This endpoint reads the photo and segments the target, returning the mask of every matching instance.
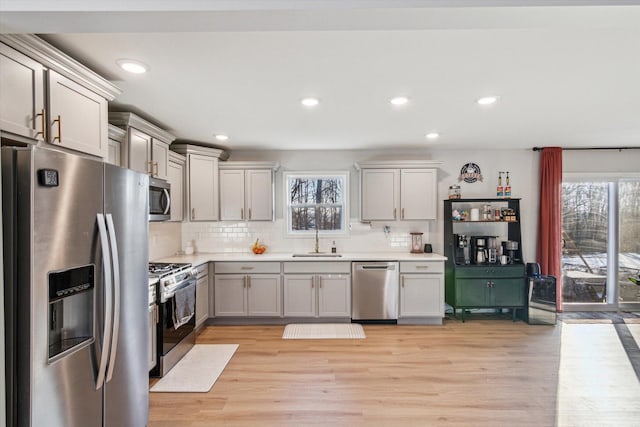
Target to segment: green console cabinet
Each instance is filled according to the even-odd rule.
[[[465,311],[471,309],[511,309],[515,321],[517,310],[526,308],[526,287],[525,266],[523,261],[521,243],[519,199],[456,199],[444,201],[444,245],[447,258],[445,265],[445,300],[453,309],[456,316],[460,313],[461,319],[465,321]],[[513,255],[507,264],[501,264],[498,257],[480,263],[471,251],[477,251],[477,247],[471,247],[471,242],[479,239],[490,241],[498,248],[498,254],[504,251],[502,241],[518,248],[507,253]],[[489,204],[492,208],[490,218],[471,221],[463,214],[474,208],[482,209]],[[496,210],[509,212],[508,221],[497,215]],[[465,257],[463,245],[468,242],[468,256]]]

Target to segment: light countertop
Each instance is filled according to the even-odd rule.
[[[346,261],[430,261],[436,262],[448,260],[445,256],[434,253],[424,253],[416,254],[397,252],[370,252],[348,253],[340,253],[341,257],[330,256],[294,257],[292,253],[276,252],[271,253],[267,252],[261,255],[257,255],[250,253],[200,253],[189,255],[179,255],[162,258],[153,261],[161,262],[190,263],[195,266],[208,262],[234,261],[247,262],[273,261],[276,262],[291,261],[300,262],[324,262],[331,261],[335,262]]]

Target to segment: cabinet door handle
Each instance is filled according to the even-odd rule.
[[[156,178],[159,174],[159,164],[158,162],[154,162],[155,171],[154,176],[156,176]]]
[[[315,283],[315,277],[314,275],[311,279],[311,288],[314,289]]]
[[[195,220],[196,217],[195,212],[195,208],[192,208],[192,220]]]
[[[243,288],[246,288],[247,286],[247,276],[243,276]]]
[[[241,208],[241,218],[239,219],[244,219],[244,208]]]
[[[404,288],[405,286],[405,276],[402,276],[401,287]]]
[[[146,164],[147,173],[153,176],[153,162],[151,161],[147,161]]]
[[[58,140],[59,143],[62,143],[61,124],[61,117],[62,116],[58,115],[56,120],[53,121],[52,124],[57,123],[58,132],[58,136],[53,138],[53,141]]]
[[[321,290],[322,286],[322,277],[320,276],[318,276],[318,286]]]
[[[251,212],[251,208],[248,208],[248,219],[251,220],[252,213]]]
[[[405,215],[405,210],[403,207],[401,210],[401,219],[404,219]]]
[[[247,287],[250,288],[251,286],[251,277],[249,276],[245,276],[247,281]]]
[[[394,208],[393,213],[393,217],[395,221],[396,217],[397,208]]]
[[[40,117],[41,119],[41,123],[42,131],[36,133],[36,136],[41,135],[42,135],[43,140],[46,141],[46,116],[45,109],[42,109],[40,114],[36,114],[36,117]]]

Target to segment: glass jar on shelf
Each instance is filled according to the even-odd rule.
[[[461,190],[459,185],[454,184],[449,187],[449,199],[460,199],[461,197]]]

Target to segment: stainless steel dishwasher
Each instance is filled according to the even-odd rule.
[[[352,320],[394,320],[398,318],[399,280],[399,273],[398,262],[375,261],[371,262],[352,262]]]

